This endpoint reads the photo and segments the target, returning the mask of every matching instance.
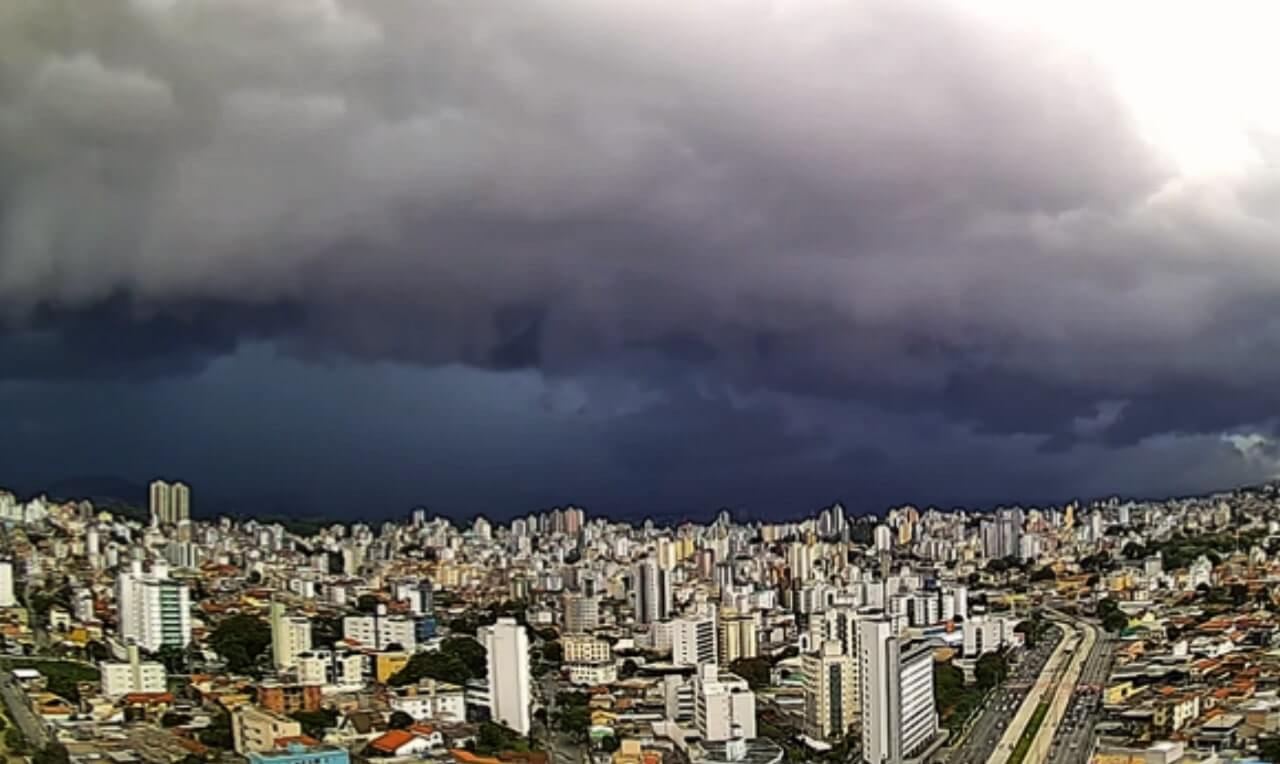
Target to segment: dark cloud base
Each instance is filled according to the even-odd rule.
[[[0,411],[16,434],[0,466],[25,485],[84,473],[144,477],[172,470],[273,503],[316,505],[338,513],[424,502],[493,513],[574,500],[632,514],[736,505],[760,514],[798,512],[838,498],[875,509],[902,501],[948,504],[1217,487],[1272,476],[1280,349],[1275,322],[1280,174],[1274,136],[1254,135],[1259,162],[1230,177],[1188,177],[1143,137],[1105,70],[1043,29],[999,23],[957,2],[815,3],[770,14],[750,0],[699,4],[528,2],[518,8],[430,2],[401,5],[363,0],[146,0],[85,4],[69,0],[13,0],[0,10]],[[465,398],[442,412],[429,395]]]

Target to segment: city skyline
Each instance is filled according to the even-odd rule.
[[[1111,501],[1134,502],[1156,502],[1206,498],[1211,496],[1253,491],[1280,484],[1280,477],[1265,481],[1228,486],[1192,493],[1139,496],[1118,494],[1058,497],[1040,501],[1009,499],[978,505],[915,503],[908,501],[895,502],[874,509],[862,507],[838,498],[786,512],[771,511],[755,512],[745,508],[720,505],[689,511],[678,510],[639,512],[616,511],[572,501],[545,505],[511,508],[507,511],[458,512],[420,502],[388,509],[384,512],[366,512],[359,518],[313,511],[290,512],[278,505],[270,504],[255,507],[253,502],[242,502],[234,509],[216,501],[202,508],[203,492],[189,511],[189,519],[206,521],[224,517],[247,520],[259,518],[311,521],[329,521],[341,524],[400,521],[423,510],[430,517],[465,523],[480,518],[505,525],[525,517],[570,509],[583,510],[612,521],[636,524],[651,521],[661,526],[673,526],[682,523],[708,523],[727,511],[737,523],[779,523],[796,522],[817,516],[825,510],[840,506],[848,518],[867,521],[883,519],[890,512],[907,508],[951,513],[956,512],[995,516],[1008,509],[1046,509]],[[145,514],[149,513],[147,484],[136,484],[116,478],[88,478],[81,480],[65,481],[62,485],[94,485],[100,488],[76,490],[39,488],[31,491],[18,491],[0,481],[0,492],[12,492],[20,499],[46,498],[60,502],[89,501],[128,509]],[[125,489],[129,496],[117,496],[105,488]],[[191,490],[189,485],[178,479],[177,483]],[[165,482],[163,477],[152,482]]]

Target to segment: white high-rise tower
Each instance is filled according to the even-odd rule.
[[[491,715],[494,720],[524,735],[528,735],[531,725],[531,675],[529,661],[529,647],[526,629],[511,618],[499,618],[493,626],[482,628],[479,635],[488,652],[488,681]]]

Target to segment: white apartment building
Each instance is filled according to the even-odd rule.
[[[129,645],[129,660],[125,662],[104,662],[99,664],[102,694],[109,699],[114,700],[132,693],[159,693],[167,691],[167,673],[162,663],[151,661],[141,662],[137,645]]]
[[[232,714],[232,727],[234,747],[236,752],[242,755],[258,752],[272,751],[276,749],[276,740],[289,737],[297,737],[303,733],[300,723],[288,717],[248,704],[238,707]]]
[[[618,676],[616,663],[611,662],[603,663],[576,663],[567,665],[570,683],[579,686],[594,686],[607,684],[617,681]]]
[[[898,764],[923,752],[936,737],[938,728],[933,689],[933,660],[931,648],[922,643],[902,645],[890,620],[886,618],[870,618],[860,621],[859,657],[863,758],[869,764]]]
[[[718,644],[716,634],[716,618],[712,615],[700,615],[677,619],[672,622],[672,663],[681,666],[696,666],[717,662]]]
[[[310,649],[312,636],[310,620],[304,617],[287,615],[284,605],[279,602],[272,602],[270,610],[270,625],[272,637],[272,648],[273,664],[277,670],[296,667],[300,654]]]
[[[466,722],[465,690],[462,686],[426,679],[417,685],[399,688],[389,701],[392,711],[402,711],[417,721],[428,720],[439,722]]]
[[[750,739],[756,737],[756,711],[755,696],[744,679],[730,673],[722,673],[715,664],[702,664],[694,683],[695,721],[703,739],[710,742],[720,742],[739,737]]]
[[[357,688],[364,685],[365,656],[356,652],[344,652],[334,653],[327,650],[310,650],[297,655],[297,665],[299,684],[306,685],[335,686],[341,688]]]
[[[840,641],[829,640],[823,642],[815,653],[805,655],[802,660],[803,672],[805,676],[805,704],[806,726],[809,734],[817,738],[827,740],[837,740],[845,736],[856,718],[858,705],[858,691],[855,669],[855,659],[844,653]]]
[[[371,615],[353,615],[345,617],[343,621],[344,638],[358,642],[362,647],[382,651],[393,645],[398,645],[406,652],[416,651],[416,634],[413,620],[403,616],[387,616],[383,606],[379,606],[379,612]]]
[[[599,626],[599,603],[597,597],[578,594],[566,594],[563,599],[564,623],[564,630],[566,634],[584,634],[594,632]]]
[[[1016,622],[1005,618],[986,616],[975,616],[964,622],[962,627],[963,641],[963,654],[965,658],[975,659],[987,652],[997,652],[1013,642]]]
[[[0,608],[5,608],[14,607],[17,603],[15,593],[13,563],[7,560],[0,560]]]
[[[153,652],[166,645],[185,648],[191,640],[190,596],[187,585],[169,578],[167,565],[156,562],[150,572],[143,572],[141,561],[134,561],[130,571],[121,573],[117,578],[116,601],[120,638],[127,643],[131,639],[144,649]]]
[[[495,624],[481,629],[479,636],[488,653],[488,686],[492,719],[526,736],[531,726],[531,709],[532,701],[528,638],[526,629],[511,618],[499,618]]]
[[[594,637],[582,635],[570,635],[562,638],[561,643],[563,650],[563,662],[568,663],[597,663],[612,661],[612,651],[608,642]]]

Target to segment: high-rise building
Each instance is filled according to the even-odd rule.
[[[744,679],[734,674],[723,672],[714,664],[701,665],[694,683],[694,719],[703,740],[711,742],[721,742],[736,738],[756,738],[756,711],[755,696]]]
[[[650,624],[665,620],[669,617],[672,606],[672,591],[669,571],[659,565],[652,557],[639,563],[633,570],[633,599],[636,619],[639,623]]]
[[[272,648],[273,664],[278,670],[297,666],[298,656],[311,648],[311,624],[308,618],[287,616],[283,603],[272,602],[270,610],[270,625],[272,637]]]
[[[373,614],[346,616],[343,620],[343,630],[344,638],[354,641],[367,648],[372,648],[379,651],[398,648],[403,651],[413,651],[417,645],[415,624],[413,620],[404,616],[387,614],[385,605],[379,605],[377,611]]]
[[[572,593],[567,593],[563,599],[564,622],[563,626],[565,634],[584,634],[594,632],[599,627],[599,603],[596,597]]]
[[[0,608],[15,607],[16,601],[14,582],[13,567],[12,562],[7,560],[0,560]]]
[[[141,561],[134,561],[130,571],[121,573],[117,578],[117,613],[120,637],[125,641],[134,640],[141,648],[154,652],[164,645],[185,648],[191,640],[190,596],[187,585],[169,578],[166,564],[157,562],[150,572],[144,573]]]
[[[176,526],[190,519],[190,487],[181,482],[169,483],[163,480],[155,480],[149,486],[149,506],[153,524]]]
[[[922,753],[936,737],[938,728],[933,691],[933,650],[923,643],[901,644],[888,617],[863,619],[860,623],[859,656],[863,760],[869,764],[899,764]]]
[[[697,666],[717,662],[716,620],[712,614],[685,617],[673,621],[672,638],[672,662],[679,666]]]
[[[1000,509],[992,517],[984,518],[981,524],[981,537],[984,556],[989,559],[1000,559],[1010,557],[1022,557],[1022,535],[1024,519],[1023,512],[1019,509]]]
[[[805,678],[805,704],[806,726],[810,735],[824,740],[837,740],[845,736],[856,718],[856,702],[858,691],[854,677],[854,659],[843,653],[840,643],[835,641],[825,641],[816,652],[805,655],[802,660],[803,671]]]
[[[531,724],[531,678],[527,629],[511,618],[499,618],[495,624],[481,629],[479,635],[488,653],[488,681],[490,712],[494,720],[524,735],[528,734]]]
[[[738,614],[725,609],[722,613],[718,627],[719,645],[719,660],[723,666],[740,659],[758,657],[759,653],[758,622],[753,614]]]

